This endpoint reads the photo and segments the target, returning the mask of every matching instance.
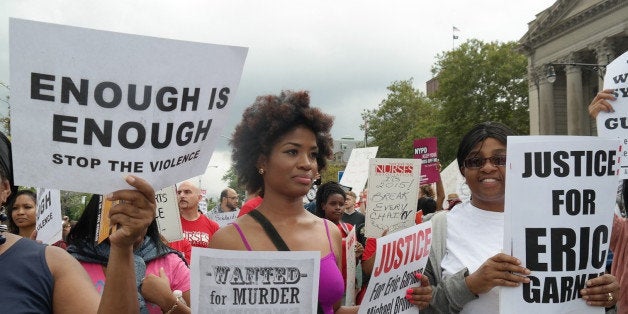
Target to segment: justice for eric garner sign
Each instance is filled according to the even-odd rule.
[[[317,306],[320,265],[320,252],[316,251],[239,251],[221,250],[192,247],[191,274],[191,307],[194,313],[316,313]]]
[[[419,313],[419,308],[408,302],[405,296],[408,288],[420,286],[420,279],[415,278],[415,274],[422,273],[427,263],[431,246],[432,232],[430,221],[378,238],[374,265],[369,283],[358,313],[374,314],[385,313]]]
[[[600,137],[618,138],[621,139],[623,149],[620,152],[621,162],[619,175],[621,179],[628,179],[628,84],[628,52],[626,52],[607,65],[604,80],[604,89],[613,89],[613,93],[616,98],[616,101],[609,101],[615,111],[611,113],[600,112],[597,117],[597,130]]]
[[[531,282],[514,288],[500,288],[500,313],[604,313],[604,308],[587,306],[579,291],[585,287],[586,281],[604,274],[609,247],[609,243],[618,181],[618,154],[619,140],[579,136],[508,136],[504,231],[504,252],[518,258],[531,273],[528,277]]]
[[[386,229],[390,233],[415,225],[415,220],[422,160],[415,159],[371,158],[369,162],[368,191],[365,218],[365,237],[379,238]]]
[[[232,107],[247,52],[247,48],[189,42],[118,33],[15,19],[10,19],[11,127],[16,184],[102,194],[129,187],[122,178],[125,174],[134,174],[147,180],[158,190],[204,172]]]

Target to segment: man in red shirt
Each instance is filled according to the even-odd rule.
[[[177,186],[177,196],[184,238],[188,240],[192,246],[201,247],[208,247],[212,235],[220,228],[218,224],[201,213],[198,208],[198,204],[201,199],[200,189],[190,182],[186,181]]]

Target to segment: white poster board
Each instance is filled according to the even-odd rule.
[[[585,286],[586,280],[604,274],[616,197],[619,139],[603,139],[595,137],[565,136],[508,136],[504,232],[504,252],[517,258],[532,272],[528,277],[532,281],[515,288],[500,288],[500,313],[604,313],[603,307],[589,307],[577,292]]]
[[[155,192],[156,208],[156,220],[160,234],[169,242],[179,241],[183,239],[183,233],[182,229],[177,197],[176,186],[172,185]]]
[[[10,25],[11,132],[12,136],[15,183],[19,185],[53,187],[57,189],[102,194],[129,187],[121,177],[125,174],[134,174],[149,181],[156,190],[204,173],[217,141],[226,122],[235,97],[248,48],[189,42],[110,32],[16,19],[11,18]]]
[[[369,159],[375,158],[379,147],[375,147],[357,148],[353,148],[341,179],[340,180],[339,184],[350,187],[355,194],[359,196],[361,191],[363,190],[367,182],[368,176]]]
[[[208,211],[206,216],[210,219],[216,222],[221,228],[233,222],[237,219],[239,212],[239,208],[238,210],[226,212],[217,212],[213,210]],[[217,206],[220,207],[220,205]]]
[[[191,313],[316,313],[317,305],[320,267],[320,252],[314,251],[232,251],[193,247],[192,251],[191,272]]]
[[[62,239],[63,222],[60,198],[60,191],[53,189],[37,189],[37,221],[36,225],[37,235],[36,239],[46,244],[53,244]]]
[[[346,259],[346,271],[345,294],[345,301],[344,305],[349,306],[355,305],[356,295],[356,256],[355,252],[357,240],[356,235],[356,228],[353,228],[349,233],[343,240],[345,244],[345,251],[344,255]]]
[[[420,280],[415,277],[416,272],[422,274],[427,263],[431,246],[432,232],[430,221],[410,227],[401,231],[378,238],[374,265],[370,280],[358,313],[419,313],[419,308],[408,302],[405,296],[408,288],[420,286]]]
[[[414,225],[419,191],[420,175],[422,160],[416,159],[371,158],[369,164],[368,189],[365,218],[365,237],[379,238],[386,229],[390,233],[404,229]]]
[[[602,137],[617,138],[621,140],[622,145],[620,171],[619,175],[620,179],[628,179],[628,85],[628,52],[626,52],[607,65],[604,80],[604,89],[613,89],[616,101],[609,101],[613,107],[614,111],[610,113],[600,112],[596,119],[598,136]]]

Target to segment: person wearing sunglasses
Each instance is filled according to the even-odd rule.
[[[424,274],[428,277],[432,288],[432,302],[422,313],[499,313],[499,286],[508,287],[515,287],[530,281],[525,275],[530,273],[516,257],[501,253],[503,247],[507,136],[516,134],[502,123],[486,122],[477,125],[466,134],[459,145],[457,156],[459,169],[471,191],[471,197],[469,201],[458,204],[455,211],[444,211],[435,215],[432,219],[432,246],[428,263]],[[595,306],[611,306],[617,301],[608,299],[607,291],[617,291],[619,287],[616,278],[611,275],[604,275],[588,281],[586,289],[580,291],[583,298]]]

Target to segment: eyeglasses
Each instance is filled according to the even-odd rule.
[[[478,157],[474,157],[468,158],[464,160],[463,164],[465,168],[473,169],[477,169],[483,167],[487,159],[488,160],[489,160],[493,166],[505,166],[506,164],[506,157],[505,155],[502,155],[498,156],[492,156],[485,158]]]
[[[233,200],[239,199],[238,198],[238,196],[229,197],[229,196],[226,198]]]

